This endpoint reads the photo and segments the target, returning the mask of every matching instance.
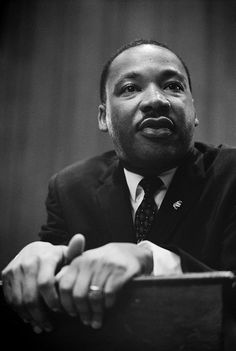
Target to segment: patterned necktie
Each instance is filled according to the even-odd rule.
[[[147,236],[151,229],[157,210],[157,206],[154,199],[154,195],[157,191],[163,184],[162,180],[156,177],[154,178],[144,178],[140,181],[139,185],[144,189],[144,197],[136,212],[135,217],[135,229],[136,233],[137,243],[141,241],[146,239]]]

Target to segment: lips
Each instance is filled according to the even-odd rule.
[[[172,134],[173,131],[175,126],[173,122],[170,118],[162,116],[158,117],[151,117],[145,118],[139,125],[137,130],[141,131],[146,134],[152,136],[159,136],[168,134],[168,135]]]

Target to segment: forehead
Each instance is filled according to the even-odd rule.
[[[123,52],[115,58],[111,65],[109,70],[108,83],[114,82],[114,81],[122,76],[124,76],[130,72],[136,71],[144,74],[150,71],[154,70],[158,73],[167,70],[173,70],[183,75],[187,79],[187,75],[182,63],[176,55],[168,49],[151,44],[146,44],[130,48]]]

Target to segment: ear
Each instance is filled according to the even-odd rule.
[[[192,98],[193,107],[195,111],[194,114],[195,114],[194,119],[194,125],[196,128],[199,124],[199,120],[198,120],[195,108],[194,103],[194,99]]]
[[[107,122],[106,117],[106,105],[104,104],[100,104],[98,108],[98,122],[99,130],[105,132],[109,131],[108,130]]]
[[[197,117],[196,118],[196,114],[195,117],[194,124],[196,128],[199,124],[199,121]]]

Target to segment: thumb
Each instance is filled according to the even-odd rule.
[[[67,264],[71,262],[75,257],[79,256],[83,253],[85,246],[85,239],[84,235],[80,234],[75,234],[70,241],[68,246],[67,255]]]

